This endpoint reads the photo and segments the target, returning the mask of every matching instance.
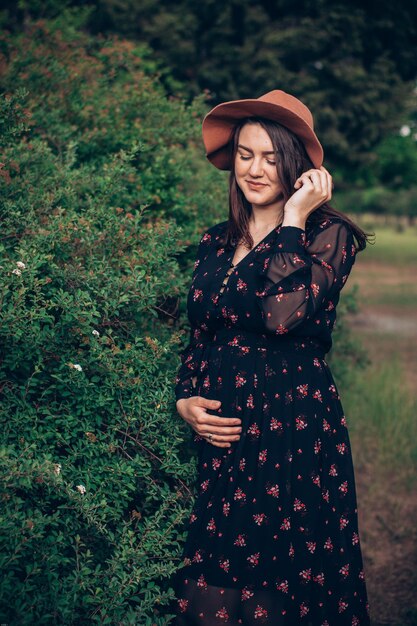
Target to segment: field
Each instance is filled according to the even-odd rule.
[[[364,371],[358,370],[340,390],[349,428],[355,470],[361,538],[373,626],[411,626],[417,624],[417,530],[415,522],[417,518],[416,474],[417,450],[417,430],[415,389],[417,384],[417,227],[406,227],[401,230],[374,223],[375,243],[360,253],[344,291],[349,292],[355,284],[359,286],[358,299],[360,310],[349,318],[350,325],[370,355],[371,365]],[[355,220],[367,231],[369,226],[369,219]]]

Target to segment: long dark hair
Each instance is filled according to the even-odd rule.
[[[276,122],[259,117],[250,117],[242,120],[236,125],[233,138],[230,144],[231,156],[231,170],[229,180],[229,215],[228,224],[221,243],[225,246],[234,246],[240,241],[252,248],[253,240],[249,230],[249,220],[251,216],[252,209],[250,204],[237,184],[234,165],[238,147],[239,133],[243,126],[248,123],[258,123],[269,135],[275,152],[277,172],[283,190],[284,202],[286,202],[295,191],[294,184],[297,178],[304,172],[315,167],[307,153],[303,143],[293,132]],[[324,203],[309,215],[306,222],[306,231],[316,223],[321,222],[327,217],[337,217],[349,224],[357,241],[357,251],[363,250],[373,233],[366,233],[346,215],[332,207],[328,203]]]

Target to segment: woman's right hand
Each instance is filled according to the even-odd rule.
[[[238,418],[231,418],[217,417],[208,413],[206,409],[217,409],[221,406],[221,401],[212,400],[199,396],[191,396],[193,397],[179,399],[176,403],[176,407],[179,414],[193,429],[200,436],[208,440],[208,435],[213,434],[210,443],[215,446],[222,448],[227,448],[231,446],[231,442],[239,440],[241,429],[241,420]]]

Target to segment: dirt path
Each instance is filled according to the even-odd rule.
[[[359,523],[372,619],[372,626],[417,626],[417,492],[409,487],[388,468],[379,468],[372,461],[372,441],[363,441],[358,433],[352,439],[352,449],[359,451],[354,462],[358,503]],[[417,311],[412,305],[417,289],[416,272],[411,269],[401,272],[389,265],[363,264],[356,266],[352,282],[358,284],[360,289],[359,301],[360,313],[350,316],[349,325],[360,335],[372,361],[378,363],[397,357],[404,367],[405,383],[415,392],[417,384]],[[400,295],[405,294],[409,299],[405,304]]]

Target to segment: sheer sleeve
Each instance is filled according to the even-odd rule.
[[[194,395],[193,377],[198,376],[203,359],[204,351],[207,341],[211,338],[213,333],[204,325],[197,326],[191,323],[188,344],[180,353],[180,359],[181,363],[176,376],[174,393],[177,400],[190,397]],[[207,245],[211,238],[206,232],[200,240],[194,267],[190,290],[193,290],[194,280],[197,272],[205,253],[207,253]]]
[[[280,228],[274,247],[275,252],[265,260],[260,270],[265,279],[264,290],[258,293],[266,330],[275,334],[284,334],[314,316],[323,303],[340,291],[345,283],[355,261],[356,251],[352,231],[346,222],[333,222],[319,226],[307,249],[305,230],[292,226],[284,226]]]

